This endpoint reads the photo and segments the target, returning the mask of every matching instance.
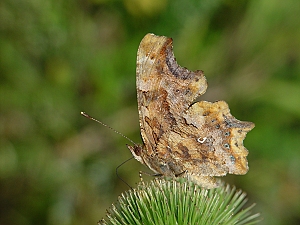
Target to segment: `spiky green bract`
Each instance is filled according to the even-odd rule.
[[[192,225],[197,224],[201,225],[234,224],[240,225],[245,224],[255,224],[259,221],[259,214],[251,214],[250,210],[255,206],[253,205],[242,210],[247,200],[244,192],[223,184],[219,188],[207,190],[200,187],[190,182],[171,181],[160,179],[156,179],[148,183],[141,182],[137,188],[124,193],[119,197],[118,202],[109,209],[107,213],[107,218],[100,221],[99,224],[108,224],[119,225],[128,224],[132,225],[177,224]]]

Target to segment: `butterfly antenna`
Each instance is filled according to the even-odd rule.
[[[136,145],[136,143],[135,143],[130,139],[121,133],[111,127],[96,119],[92,117],[86,113],[85,112],[81,112],[81,116],[82,115],[87,118],[96,122],[110,129],[116,133],[127,139],[129,141],[134,145]],[[132,187],[123,179],[119,176],[118,169],[124,164],[130,160],[134,158],[135,157],[132,157],[123,162],[118,166],[117,165],[116,172],[116,176],[130,188],[132,189]]]
[[[81,116],[82,115],[87,118],[96,122],[110,129],[116,133],[120,135],[126,139],[134,145],[138,145],[137,144],[127,137],[113,128],[96,119],[92,117],[86,113],[85,112],[81,112]]]
[[[134,158],[133,155],[132,157],[123,162],[119,165],[116,167],[116,176],[123,182],[132,190],[134,189],[123,179],[119,176],[118,169],[123,165]]]
[[[111,127],[96,119],[92,117],[86,113],[85,112],[81,112],[81,116],[82,115],[87,118],[96,122],[110,129],[116,133],[120,135],[126,139],[134,145],[138,145],[137,144],[127,137],[121,133]],[[132,157],[123,162],[118,166],[117,165],[116,172],[116,176],[123,182],[133,191],[134,191],[132,187],[123,179],[119,176],[118,169],[123,165],[129,161],[134,158],[133,155]],[[138,211],[139,216],[141,221],[142,221],[142,218],[140,212]],[[135,203],[138,208],[136,201]]]

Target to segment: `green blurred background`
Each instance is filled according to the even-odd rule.
[[[247,192],[250,203],[257,202],[254,212],[261,212],[264,219],[260,224],[300,224],[300,47],[300,0],[251,0],[247,1],[219,0],[125,0],[121,1],[101,0],[64,0],[2,0],[0,4],[0,115],[0,224],[18,224],[22,225],[37,224],[94,224],[105,215],[105,209],[117,200],[117,196],[128,188],[115,174],[116,167],[132,156],[125,145],[128,141],[104,127],[81,116],[79,111],[85,111],[126,135],[136,142],[141,144],[136,97],[135,74],[136,53],[139,43],[145,34],[151,32],[173,38],[175,55],[179,64],[192,70],[201,69],[205,72],[209,85],[207,93],[200,98],[211,101],[224,100],[228,102],[232,113],[237,119],[252,121],[257,125],[248,135],[244,143],[249,150],[249,172],[244,176],[229,175],[224,180]],[[133,159],[120,168],[119,175],[133,187],[139,180],[138,171],[147,169]]]

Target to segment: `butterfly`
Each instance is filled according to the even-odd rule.
[[[248,131],[254,128],[254,123],[241,121],[232,116],[227,103],[223,101],[212,102],[204,101],[195,102],[196,98],[204,94],[207,88],[207,82],[202,70],[192,71],[178,65],[173,53],[172,39],[164,36],[157,36],[153,34],[147,34],[140,43],[137,54],[136,80],[139,117],[141,133],[143,144],[127,145],[136,160],[147,166],[157,175],[169,177],[183,177],[205,188],[218,188],[219,182],[214,176],[223,176],[229,173],[240,175],[247,173],[248,169],[248,163],[246,157],[249,151],[242,145]]]

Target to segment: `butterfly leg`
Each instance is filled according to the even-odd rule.
[[[187,171],[186,170],[178,174],[175,174],[175,177],[182,177]]]
[[[144,174],[145,175],[149,176],[160,177],[164,175],[160,174],[153,174],[143,171],[139,171],[139,176],[141,181],[143,181],[142,175]]]

